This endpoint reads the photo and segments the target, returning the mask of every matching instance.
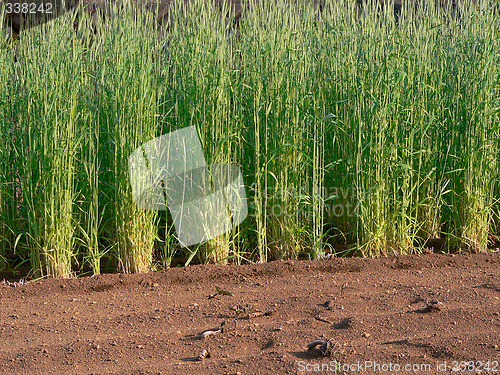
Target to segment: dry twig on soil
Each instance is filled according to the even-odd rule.
[[[230,320],[222,322],[218,328],[207,330],[203,332],[200,334],[200,338],[205,338],[212,335],[220,333],[227,333],[233,331],[237,329],[237,322],[234,318]]]

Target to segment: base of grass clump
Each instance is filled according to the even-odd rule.
[[[227,264],[230,251],[230,243],[226,235],[222,235],[215,238],[209,240],[201,245],[198,249],[198,255],[202,263]]]

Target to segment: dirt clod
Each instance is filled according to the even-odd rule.
[[[326,308],[328,310],[333,310],[334,304],[334,302],[332,300],[328,300],[322,304],[319,305],[322,306]]]
[[[309,352],[311,351],[318,350],[321,354],[323,356],[332,356],[334,355],[337,344],[333,339],[330,339],[325,341],[323,340],[317,340],[312,342],[308,344],[307,348]]]
[[[353,318],[349,317],[341,320],[337,323],[334,326],[335,329],[347,329],[352,327]]]
[[[427,305],[425,309],[426,312],[433,312],[442,311],[444,308],[444,304],[440,302],[435,300],[432,300],[427,302]]]
[[[237,320],[233,319],[230,320],[226,321],[224,321],[221,325],[221,331],[222,333],[226,333],[231,332],[236,330],[237,326]]]

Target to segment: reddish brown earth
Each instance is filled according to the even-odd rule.
[[[402,366],[399,373],[449,374],[454,361],[489,361],[489,371],[485,371],[486,363],[482,362],[483,373],[498,373],[500,369],[500,257],[498,253],[481,254],[403,256],[383,259],[337,258],[320,261],[287,261],[238,266],[199,265],[142,275],[109,274],[90,278],[33,281],[17,288],[0,283],[0,372],[12,374],[102,374],[279,374],[334,373],[334,359],[345,365],[369,362],[374,366],[394,366],[374,370],[355,366],[345,374],[395,374],[396,365],[424,366],[430,363],[431,369],[403,371]],[[332,339],[332,357],[322,357],[318,350],[307,351],[307,344],[321,338]],[[201,332],[218,327],[226,320],[224,332],[200,338]],[[195,359],[205,349],[210,350],[210,357],[200,361]],[[435,365],[447,362],[448,370],[439,372]],[[234,295],[216,294],[215,286]],[[439,303],[426,310],[427,303],[433,300]],[[239,314],[229,308],[242,304]],[[459,371],[470,375],[476,371]],[[317,371],[322,363],[325,371]],[[259,316],[258,310],[269,314]]]

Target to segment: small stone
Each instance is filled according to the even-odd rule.
[[[363,332],[362,337],[368,338],[372,335],[369,333],[364,333]]]
[[[202,351],[199,355],[198,354],[197,360],[200,361],[204,360],[206,358],[210,358],[210,351],[205,349],[203,350]]]

